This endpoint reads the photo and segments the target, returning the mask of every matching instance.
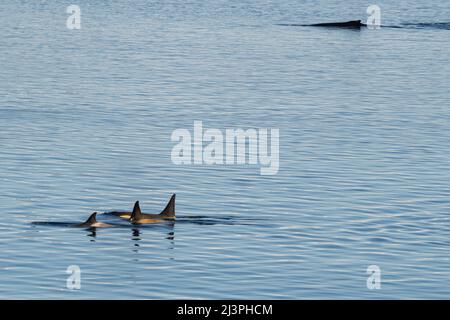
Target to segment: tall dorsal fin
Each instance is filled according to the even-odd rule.
[[[137,219],[141,218],[142,215],[141,210],[139,205],[139,201],[136,201],[134,205],[134,206],[130,219],[131,220]]]
[[[173,194],[170,199],[164,210],[160,213],[160,215],[169,216],[175,216],[175,200],[176,194]]]
[[[96,223],[97,223],[96,217],[97,213],[98,212],[93,212],[95,213],[92,213],[89,217],[84,223],[86,225],[90,225]]]

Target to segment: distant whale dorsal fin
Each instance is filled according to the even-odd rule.
[[[131,215],[130,220],[139,219],[142,217],[142,213],[140,208],[139,201],[136,201],[134,205],[134,207]]]
[[[169,216],[175,216],[175,200],[176,194],[173,194],[170,199],[164,210],[160,213],[160,215]]]
[[[96,223],[97,223],[96,217],[97,213],[98,212],[95,212],[91,214],[84,224],[86,225],[90,225]]]

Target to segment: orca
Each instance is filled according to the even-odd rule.
[[[139,205],[139,201],[136,201],[132,212],[129,221],[134,224],[146,224],[157,223],[162,222],[166,220],[175,220],[175,193],[171,198],[163,211],[159,214],[146,214],[142,213]]]
[[[82,223],[72,225],[73,227],[90,228],[95,228],[114,227],[111,225],[106,223],[100,222],[99,223],[96,219],[97,212],[93,212],[86,221]]]
[[[88,228],[99,228],[114,227],[113,225],[101,222],[98,222],[96,219],[97,212],[93,212],[85,222],[79,223],[54,222],[32,222],[33,225],[50,225],[67,227]]]
[[[113,215],[125,219],[129,220],[130,222],[139,224],[148,223],[160,222],[166,220],[175,220],[175,202],[176,194],[173,194],[165,208],[158,214],[150,214],[142,213],[139,205],[139,201],[136,201],[134,205],[133,211],[129,212],[130,211],[117,211],[107,212],[103,214],[109,215]]]
[[[352,20],[354,21],[340,22],[319,23],[313,24],[306,24],[308,25],[302,24],[281,24],[284,26],[310,26],[317,27],[336,28],[357,29],[367,26],[367,25],[361,22],[361,20]]]
[[[362,20],[353,20],[355,21],[339,22],[323,23],[313,24],[309,25],[312,26],[321,27],[340,28],[360,28],[365,26],[367,26],[360,21]]]

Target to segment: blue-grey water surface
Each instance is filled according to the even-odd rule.
[[[450,28],[443,28],[450,20],[450,3],[438,1],[380,1],[382,25],[404,27],[352,30],[281,26],[287,24],[366,19],[366,1],[231,0],[153,1],[74,1],[81,9],[81,30],[66,29],[68,1],[2,0],[0,10],[0,298],[71,299],[237,298],[241,299],[384,298],[449,298],[450,288],[450,153],[449,74]],[[280,128],[280,168],[278,174],[263,176],[256,165],[175,165],[169,156],[175,143],[169,138],[176,128],[193,129],[194,121],[203,121],[204,128]],[[81,222],[92,212],[130,208],[137,199],[145,212],[159,212],[173,192],[177,194],[177,222],[173,225],[127,226],[93,231],[57,226],[32,225],[33,221]],[[81,290],[66,289],[67,266],[78,265],[81,269]],[[381,289],[368,290],[366,268],[372,264],[381,268]]]

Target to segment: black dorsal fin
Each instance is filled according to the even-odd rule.
[[[160,213],[160,215],[169,216],[175,216],[175,200],[176,194],[173,194],[170,199],[164,210]]]
[[[134,205],[134,207],[131,215],[130,220],[140,219],[142,216],[141,210],[139,205],[139,201],[136,201]]]
[[[95,212],[91,214],[89,218],[88,218],[84,224],[89,225],[93,224],[97,222],[96,218],[97,212]]]

